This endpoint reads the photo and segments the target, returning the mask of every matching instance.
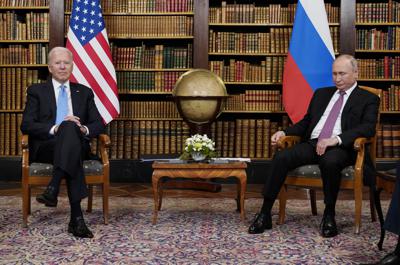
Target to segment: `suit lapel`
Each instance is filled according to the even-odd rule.
[[[313,118],[313,123],[311,127],[312,128],[314,128],[317,124],[321,118],[331,99],[333,95],[336,91],[336,87],[332,87],[331,89],[326,89],[326,93],[321,93],[319,98],[317,102],[318,106],[316,113],[315,111],[316,116],[314,120]]]
[[[345,122],[352,108],[357,105],[357,102],[359,97],[359,93],[360,91],[358,87],[356,87],[351,94],[348,99],[343,109],[341,117],[341,126],[342,130],[345,129],[346,124]]]
[[[70,85],[71,99],[73,111],[73,115],[76,116],[80,117],[79,109],[80,95],[81,94],[79,89],[76,84],[70,82]]]
[[[46,84],[46,88],[47,90],[45,94],[47,95],[48,103],[49,101],[51,111],[55,120],[56,114],[56,107],[57,109],[55,94],[53,85],[51,81],[48,81]]]

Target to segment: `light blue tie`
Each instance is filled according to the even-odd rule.
[[[68,114],[68,96],[66,91],[66,87],[65,85],[61,85],[57,101],[57,108],[56,125],[59,125],[64,119]]]

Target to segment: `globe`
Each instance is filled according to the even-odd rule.
[[[176,83],[172,93],[176,103],[178,111],[185,121],[189,123],[189,126],[194,125],[197,129],[197,133],[201,133],[201,127],[205,127],[215,120],[220,114],[227,97],[228,97],[224,83],[220,77],[211,71],[203,69],[193,69],[180,76]]]

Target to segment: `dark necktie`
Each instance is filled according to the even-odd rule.
[[[67,94],[65,85],[61,85],[60,88],[58,97],[57,102],[57,108],[56,125],[59,125],[64,119],[68,114],[68,96]]]
[[[330,138],[332,135],[333,129],[343,104],[345,92],[343,91],[339,91],[340,96],[334,104],[327,118],[318,138],[319,140],[322,139]]]

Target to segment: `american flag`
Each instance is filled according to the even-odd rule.
[[[74,54],[74,67],[71,77],[71,81],[83,84],[91,88],[94,92],[96,105],[106,124],[109,123],[113,118],[117,117],[120,111],[119,106],[115,69],[113,65],[107,34],[100,4],[100,0],[74,0],[71,14],[66,47]]]

